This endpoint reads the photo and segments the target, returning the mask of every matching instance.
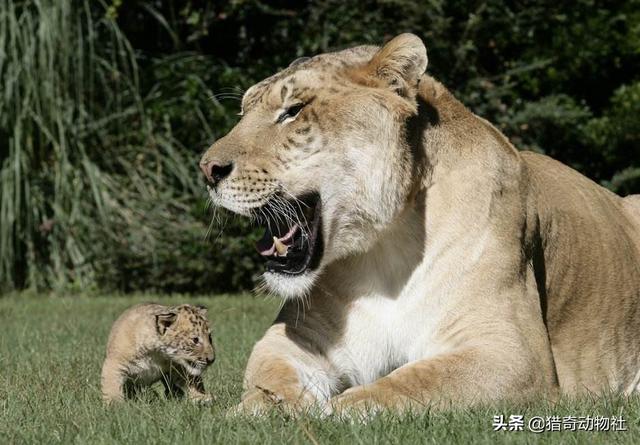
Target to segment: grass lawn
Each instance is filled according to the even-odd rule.
[[[253,344],[262,334],[276,314],[279,301],[250,296],[222,296],[197,298],[140,296],[130,297],[39,297],[15,295],[0,297],[0,443],[132,443],[250,443],[254,444],[309,443],[351,444],[422,443],[520,443],[547,442],[568,444],[597,443],[640,443],[640,399],[627,400],[614,397],[597,400],[565,401],[554,407],[544,404],[522,408],[505,406],[450,413],[426,414],[409,418],[379,417],[366,424],[352,424],[329,419],[288,419],[276,415],[261,419],[225,417],[225,411],[239,400],[244,365]],[[211,407],[197,407],[186,401],[164,400],[159,387],[142,399],[113,408],[105,408],[100,400],[99,377],[106,340],[111,324],[120,312],[132,304],[150,300],[166,303],[190,301],[208,305],[219,358],[205,375],[206,388],[217,396],[217,402]],[[625,416],[628,432],[550,432],[539,434],[528,432],[493,432],[492,421],[495,414],[524,414],[525,422],[532,416]]]

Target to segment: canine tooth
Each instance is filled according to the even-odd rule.
[[[280,256],[282,256],[286,255],[288,249],[286,245],[281,242],[278,238],[274,236],[273,239],[275,248],[277,252]]]

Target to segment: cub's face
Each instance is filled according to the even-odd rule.
[[[256,219],[265,227],[265,234],[256,247],[266,261],[265,282],[272,290],[288,298],[304,296],[324,267],[337,259],[367,250],[403,207],[415,180],[415,159],[407,137],[407,122],[416,112],[417,84],[426,68],[427,60],[424,45],[416,36],[405,34],[394,39],[381,49],[365,46],[294,62],[290,67],[250,88],[244,95],[240,121],[227,135],[214,143],[203,156],[200,165],[208,181],[208,189],[214,204]]]
[[[180,305],[156,315],[156,328],[160,338],[162,352],[173,362],[179,364],[189,373],[193,375],[200,375],[205,369],[210,364],[215,360],[215,354],[206,309],[200,306],[186,305]]]

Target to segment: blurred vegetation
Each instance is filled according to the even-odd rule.
[[[259,267],[250,247],[255,236],[247,222],[222,213],[214,223],[196,165],[203,150],[234,124],[242,90],[299,57],[364,43],[380,43],[403,31],[419,34],[429,47],[429,72],[444,82],[472,110],[498,125],[519,148],[546,152],[620,194],[640,192],[640,1],[479,1],[341,0],[297,1],[221,0],[206,2],[191,0],[0,0],[0,288],[144,290],[194,292],[218,292],[251,288]]]

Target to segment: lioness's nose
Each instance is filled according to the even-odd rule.
[[[200,163],[200,167],[206,178],[208,182],[215,186],[232,172],[233,168],[233,163],[231,163],[224,165],[217,163],[214,161],[210,161],[208,162]]]

